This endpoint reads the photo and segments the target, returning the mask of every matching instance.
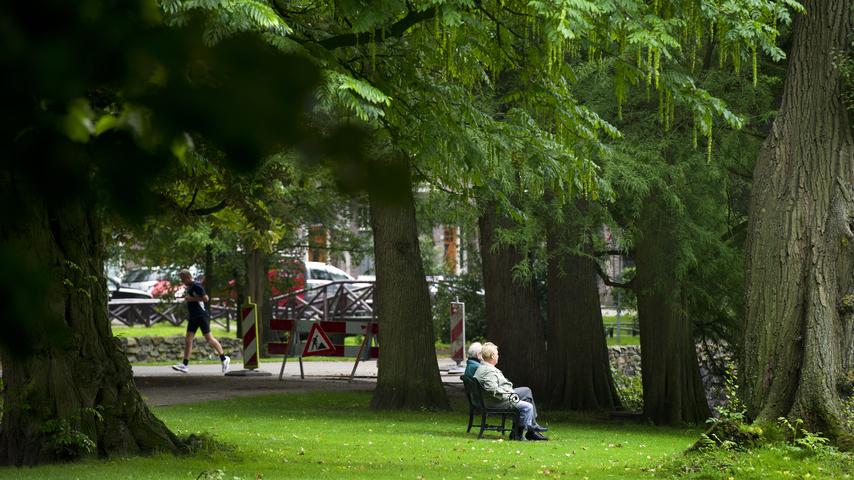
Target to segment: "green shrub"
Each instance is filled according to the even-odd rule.
[[[706,420],[710,427],[692,447],[692,449],[704,449],[719,448],[725,450],[754,448],[762,443],[764,436],[763,430],[760,426],[746,423],[746,408],[738,396],[737,376],[733,370],[728,368],[725,374],[724,394],[726,401],[716,408],[717,416]]]
[[[618,370],[612,369],[612,375],[623,406],[625,410],[630,411],[639,412],[643,410],[643,393],[642,378],[639,368],[636,375],[628,375]]]
[[[814,453],[829,446],[829,439],[821,435],[821,432],[812,432],[802,427],[804,423],[800,417],[792,421],[784,417],[778,417],[778,423],[787,433],[787,442],[796,449],[810,453]]]
[[[843,391],[843,419],[845,423],[845,426],[849,432],[854,432],[854,370],[852,370],[847,373],[847,379]]]
[[[103,417],[98,410],[91,408],[83,408],[80,415],[74,415],[69,417],[50,419],[42,426],[42,430],[48,437],[47,443],[59,458],[69,460],[79,458],[86,455],[95,453],[97,445],[88,435],[78,429],[81,423],[81,416],[86,415],[92,416],[97,423],[103,421]]]

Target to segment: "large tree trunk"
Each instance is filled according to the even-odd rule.
[[[15,248],[23,261],[44,274],[42,305],[33,305],[32,312],[44,311],[46,316],[34,315],[28,322],[48,327],[34,336],[31,354],[26,356],[14,354],[7,348],[0,352],[3,369],[3,415],[0,427],[0,464],[27,465],[70,459],[89,454],[105,456],[128,455],[158,451],[178,451],[184,447],[179,439],[149,411],[135,387],[129,363],[112,334],[107,316],[105,283],[103,276],[103,247],[101,226],[91,208],[72,202],[50,209],[27,197],[18,205],[31,205],[14,224],[4,224],[0,234],[4,248]],[[12,185],[4,184],[0,188],[8,189]]]
[[[673,214],[654,198],[649,198],[641,213],[640,224],[640,237],[636,242],[636,276],[634,280],[638,304],[638,313],[640,326],[641,360],[644,408],[644,416],[656,423],[665,424],[699,423],[706,420],[710,413],[699,371],[691,320],[683,313],[680,283],[677,273],[676,243],[678,239],[671,219]]]
[[[742,382],[749,416],[759,422],[774,422],[778,417],[803,418],[806,428],[838,438],[842,432],[838,389],[846,352],[844,324],[851,322],[852,266],[854,251],[852,184],[854,180],[854,147],[850,119],[841,100],[841,78],[832,63],[833,52],[847,48],[846,38],[851,31],[851,0],[803,1],[808,13],[796,19],[781,108],[756,162],[749,220],[745,333],[742,366]]]
[[[420,254],[414,202],[411,187],[410,168],[407,159],[399,157],[394,160],[405,166],[406,181],[409,185],[402,198],[392,201],[379,197],[374,191],[369,194],[371,224],[373,233],[376,276],[375,304],[379,325],[380,356],[378,362],[378,381],[371,404],[373,408],[385,409],[408,408],[448,409],[449,405],[439,374],[434,339],[429,293]]]
[[[487,325],[487,340],[498,345],[501,355],[501,371],[517,386],[530,386],[535,392],[544,392],[547,374],[545,337],[540,308],[533,281],[516,282],[513,278],[512,268],[525,259],[517,249],[511,246],[497,245],[496,230],[499,226],[509,227],[509,221],[499,214],[496,203],[488,202],[479,220],[480,236],[480,246],[485,294],[485,309]]]
[[[611,373],[606,341],[602,320],[596,266],[593,259],[570,253],[573,248],[583,247],[586,242],[573,219],[567,217],[564,222],[550,221],[548,226],[547,247],[549,254],[547,279],[549,388],[551,393],[547,399],[549,405],[558,408],[578,410],[612,410],[621,404]]]
[[[269,256],[261,248],[255,248],[247,255],[247,297],[251,298],[251,302],[257,304],[258,324],[259,333],[258,338],[262,339],[263,344],[279,340],[270,328],[270,321],[272,317],[271,288],[268,275],[269,267]],[[266,348],[262,346],[261,355],[267,357]]]

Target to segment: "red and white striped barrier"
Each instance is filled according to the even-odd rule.
[[[243,360],[244,368],[250,370],[254,370],[258,368],[258,362],[260,355],[260,350],[257,337],[257,305],[249,302],[242,310],[242,316],[241,329],[243,333]]]
[[[458,369],[465,358],[464,350],[465,348],[465,304],[460,302],[451,302],[450,307],[450,336],[451,346],[450,344],[451,358],[456,362]]]
[[[278,355],[297,356],[297,352],[303,352],[308,339],[295,344],[291,341],[299,334],[306,334],[310,332],[313,325],[317,325],[327,334],[364,335],[370,322],[321,321],[317,322],[306,320],[294,320],[274,319],[269,323],[272,331],[292,332],[288,342],[273,342],[267,343],[267,350],[269,355]],[[334,350],[322,355],[327,356],[353,357],[357,355],[362,347],[356,346],[333,345]],[[379,358],[379,347],[373,346],[368,349],[368,358]],[[374,336],[378,334],[378,324],[370,323],[370,334]],[[293,330],[296,324],[296,331]]]
[[[267,352],[271,355],[285,355],[278,379],[282,379],[285,364],[289,356],[299,356],[301,377],[304,377],[302,358],[306,356],[318,355],[356,358],[351,381],[359,362],[363,358],[379,358],[379,346],[372,346],[372,339],[378,335],[378,325],[372,322],[356,321],[316,321],[306,320],[272,319],[270,323],[270,330],[289,333],[288,342],[267,342]],[[334,345],[329,338],[329,334],[346,336],[365,335],[362,344],[358,346]],[[319,342],[323,348],[318,348]]]

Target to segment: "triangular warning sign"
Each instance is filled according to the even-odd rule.
[[[315,323],[311,328],[301,356],[326,355],[333,354],[335,353],[335,349],[331,341],[319,324]]]

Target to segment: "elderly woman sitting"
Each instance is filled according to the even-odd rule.
[[[480,342],[474,342],[470,344],[467,353],[467,361],[465,371],[463,375],[470,378],[474,378],[475,372],[481,363],[481,359],[480,355],[482,346]]]
[[[539,426],[536,421],[536,410],[530,389],[526,387],[514,389],[512,382],[506,379],[501,371],[494,366],[498,363],[498,349],[496,345],[488,342],[482,345],[480,354],[482,361],[476,371],[474,377],[488,394],[484,396],[484,402],[493,407],[514,407],[519,413],[518,418],[510,439],[515,440],[549,440],[541,432],[546,431],[546,428]]]

